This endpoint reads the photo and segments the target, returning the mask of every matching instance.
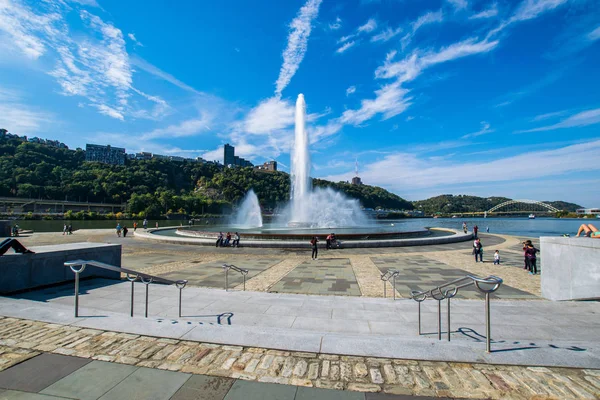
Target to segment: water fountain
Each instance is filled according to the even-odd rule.
[[[371,225],[370,221],[360,208],[359,202],[329,188],[324,189],[318,188],[313,191],[310,176],[311,165],[308,148],[309,142],[306,127],[306,104],[303,94],[299,94],[296,102],[295,123],[295,140],[291,158],[291,186],[290,203],[283,212],[278,221],[292,228],[335,228],[367,226]]]
[[[258,199],[254,191],[251,189],[245,196],[239,208],[231,221],[231,224],[236,227],[247,229],[248,228],[253,228],[262,227],[263,225],[261,210]]]

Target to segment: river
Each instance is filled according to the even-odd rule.
[[[474,225],[478,225],[480,232],[485,232],[488,227],[490,233],[504,234],[528,237],[551,236],[559,236],[566,234],[575,235],[580,225],[586,222],[594,222],[598,220],[574,219],[540,218],[533,219],[523,218],[413,218],[408,219],[377,221],[381,224],[393,224],[399,231],[412,231],[427,227],[442,227],[462,230],[462,223],[466,222],[470,231]],[[51,221],[23,220],[17,222],[21,229],[32,230],[36,232],[60,232],[63,228],[64,221],[58,220]],[[73,229],[92,229],[115,228],[118,221],[112,220],[102,220],[100,221],[72,221]],[[187,221],[163,220],[148,220],[148,227],[155,227],[158,221],[159,227],[182,225],[187,225]],[[122,220],[120,224],[132,228],[134,220]],[[140,228],[142,221],[137,221]]]

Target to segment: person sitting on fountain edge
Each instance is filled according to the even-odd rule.
[[[332,238],[333,234],[334,233],[330,234],[326,237],[326,249],[331,249],[332,242]]]

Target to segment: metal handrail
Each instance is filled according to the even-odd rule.
[[[237,272],[241,273],[243,277],[243,290],[245,291],[246,276],[250,270],[242,268],[236,266],[232,264],[223,264],[222,268],[224,269],[225,273],[225,289],[227,292],[229,287],[228,282],[228,273],[230,269],[232,269]]]
[[[394,301],[396,298],[395,294],[396,294],[395,284],[396,276],[398,276],[400,272],[401,271],[394,269],[388,269],[385,273],[381,273],[381,277],[380,278],[383,282],[384,294],[384,298],[386,298],[386,282],[390,282],[389,281],[391,278],[393,282],[392,286],[393,290],[393,297]]]
[[[175,285],[179,290],[179,317],[181,317],[182,299],[182,291],[189,281],[185,280],[179,280],[175,281],[155,276],[145,273],[125,268],[119,267],[93,260],[75,260],[65,262],[64,265],[70,268],[75,274],[75,317],[78,317],[79,299],[79,276],[85,269],[87,265],[103,269],[127,274],[126,279],[131,282],[131,294],[130,317],[134,316],[134,282],[139,279],[142,283],[146,285],[145,298],[145,317],[148,318],[148,308],[149,284],[153,282],[170,285]]]
[[[441,340],[441,301],[447,298],[447,323],[448,327],[447,340],[450,341],[451,329],[450,299],[456,296],[459,290],[469,286],[474,285],[479,292],[485,294],[486,330],[486,349],[488,353],[491,352],[491,335],[490,312],[490,299],[489,295],[499,289],[503,282],[501,278],[493,275],[483,278],[473,275],[468,275],[443,284],[426,291],[410,291],[410,297],[418,303],[418,334],[421,335],[421,303],[428,298],[432,298],[438,302],[438,340]]]

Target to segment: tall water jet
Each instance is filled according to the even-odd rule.
[[[244,198],[232,221],[234,226],[242,228],[249,228],[262,227],[263,225],[261,210],[258,199],[254,191],[251,189]]]
[[[295,141],[291,157],[291,182],[290,205],[281,213],[287,227],[306,228],[327,228],[361,226],[369,225],[368,219],[360,208],[359,202],[329,188],[312,190],[310,174],[311,167],[308,148],[309,142],[306,127],[306,104],[303,94],[299,94],[296,102],[295,123]]]
[[[306,130],[306,105],[303,94],[299,94],[297,99],[295,113],[295,141],[291,163],[291,193],[290,197],[292,208],[292,216],[294,224],[305,224],[311,221],[308,220],[310,206],[306,200],[312,188],[310,177],[310,162],[308,150],[308,136]]]

